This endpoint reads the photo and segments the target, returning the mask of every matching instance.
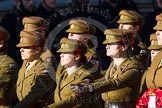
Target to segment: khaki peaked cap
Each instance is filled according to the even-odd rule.
[[[150,36],[150,40],[151,44],[148,48],[148,49],[153,50],[160,50],[161,48],[162,47],[158,45],[157,38],[155,34],[153,32]]]
[[[106,38],[104,42],[103,43],[103,44],[107,44],[111,43],[120,42],[124,36],[126,36],[130,39],[132,39],[134,34],[134,33],[128,30],[116,29],[106,29],[104,32],[104,33],[106,36]]]
[[[44,37],[38,32],[32,31],[24,31],[24,30],[20,32],[20,38],[21,36],[20,41],[16,46],[19,47],[33,46],[34,45],[43,46],[45,41]]]
[[[24,17],[22,22],[24,26],[24,30],[27,31],[41,30],[44,29],[48,30],[49,26],[49,22],[43,18],[35,16],[31,16],[29,17]]]
[[[158,15],[157,14],[156,18],[157,24],[152,28],[155,30],[162,30],[162,13]]]
[[[120,19],[116,22],[120,24],[125,23],[129,24],[130,23],[134,23],[141,26],[143,25],[145,21],[144,17],[135,11],[127,10],[121,10],[119,14],[120,18]]]
[[[4,27],[0,26],[0,40],[8,40],[10,38],[10,34],[9,33]]]
[[[73,19],[72,21],[71,19],[69,23],[70,27],[70,28],[66,30],[66,32],[71,33],[85,34],[89,34],[94,35],[96,31],[95,27],[90,24],[87,22],[83,20],[79,19]]]
[[[59,50],[56,51],[59,52],[73,52],[77,50],[78,48],[78,44],[77,40],[74,40],[66,38],[62,38],[60,42],[61,46]]]

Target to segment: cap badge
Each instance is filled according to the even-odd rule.
[[[155,42],[157,41],[152,40],[151,43],[151,45],[155,45]]]
[[[20,42],[23,42],[23,39],[21,37]]]
[[[73,24],[71,24],[70,28],[73,29],[74,29],[75,25]]]
[[[157,24],[157,25],[161,25],[162,23],[162,22],[158,21]]]
[[[110,36],[111,35],[106,35],[106,39],[108,40]]]
[[[24,24],[24,28],[28,28],[28,24]]]
[[[61,48],[64,48],[65,46],[65,44],[63,42],[61,45]]]
[[[125,19],[125,16],[123,15],[121,15],[120,19]]]

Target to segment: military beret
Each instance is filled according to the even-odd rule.
[[[24,29],[25,31],[29,31],[40,30],[48,30],[49,26],[49,22],[43,18],[35,16],[31,16],[29,17],[24,17],[22,23],[23,21]]]
[[[77,19],[73,19],[72,21],[71,19],[69,23],[70,27],[70,28],[66,30],[66,32],[73,33],[85,34],[89,34],[94,35],[96,31],[95,27],[90,24],[87,22],[83,20]]]
[[[106,29],[104,32],[104,33],[106,36],[106,38],[104,42],[103,43],[103,44],[107,44],[117,42],[121,42],[123,38],[123,37],[127,37],[128,38],[125,38],[130,40],[135,38],[133,37],[134,33],[128,30],[116,29]],[[128,40],[124,40],[126,41]]]
[[[150,36],[150,40],[151,44],[148,48],[148,49],[152,50],[156,50],[154,49],[159,50],[161,49],[161,46],[158,45],[157,38],[155,34],[153,32]]]
[[[20,32],[20,38],[21,36],[20,41],[16,46],[18,47],[22,47],[33,46],[37,45],[35,46],[39,45],[37,46],[43,46],[45,41],[43,36],[38,32],[34,31],[24,31],[24,30]]]
[[[9,32],[4,28],[5,27],[0,26],[0,40],[8,40],[10,36]]]
[[[153,27],[154,30],[162,30],[162,13],[158,15],[157,14],[156,19],[157,23],[156,26]]]
[[[119,14],[120,18],[120,19],[116,22],[120,24],[125,23],[129,24],[130,23],[136,23],[134,24],[138,25],[142,26],[143,25],[145,21],[143,16],[142,16],[138,13],[136,11],[126,10],[121,10]]]
[[[61,46],[59,50],[56,51],[59,52],[73,52],[77,50],[78,48],[78,44],[77,40],[74,40],[66,38],[62,38],[60,42]]]

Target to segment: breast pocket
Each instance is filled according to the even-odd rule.
[[[30,92],[32,87],[34,86],[35,82],[34,75],[32,75],[30,76],[26,78],[25,78],[23,83],[25,91],[26,91]]]

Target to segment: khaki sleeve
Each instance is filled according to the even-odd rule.
[[[7,57],[5,61],[1,64],[0,65],[0,83],[1,91],[0,93],[1,97],[6,98],[9,103],[16,98],[16,91],[15,87],[17,79],[18,73],[18,68],[17,64],[12,58],[8,57]]]
[[[83,103],[82,102],[83,100],[88,98],[91,97],[91,93],[84,93],[77,95],[74,93],[72,95],[65,100],[59,101],[61,102],[54,103],[48,106],[50,108],[75,108],[76,105],[77,107],[82,105]],[[84,75],[80,76],[80,80],[81,78],[80,82],[77,83],[81,83],[84,84],[87,83],[85,84],[90,83],[87,81],[93,81],[93,76],[92,76],[88,73],[84,73]]]
[[[139,72],[138,66],[133,66],[135,67],[131,67],[123,72],[123,74],[119,75],[116,77],[109,80],[103,80],[99,82],[93,83],[92,86],[94,88],[93,92],[98,93],[102,93],[113,90],[120,89],[122,87],[131,86],[135,85],[139,83],[139,80],[141,80],[142,72]]]
[[[15,84],[17,79],[18,69],[17,63],[11,59],[7,58],[6,61],[5,61],[1,64],[0,73],[0,84],[2,84],[3,86],[4,83],[11,82]]]
[[[43,73],[41,74],[40,74],[36,77],[35,82],[35,83],[31,89],[31,93],[30,91],[29,94],[20,102],[16,105],[15,104],[14,108],[32,108],[37,107],[34,105],[42,104],[44,104],[39,102],[41,101],[43,102],[45,97],[51,95],[53,95],[54,87],[55,86],[54,82],[47,73]]]

